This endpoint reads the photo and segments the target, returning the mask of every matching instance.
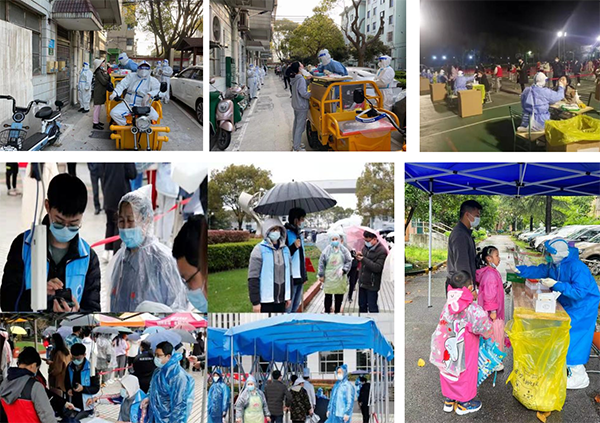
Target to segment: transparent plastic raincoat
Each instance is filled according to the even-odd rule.
[[[148,301],[166,305],[174,311],[183,311],[189,308],[186,289],[178,270],[176,262],[169,248],[158,241],[154,234],[154,214],[146,186],[123,196],[119,204],[119,212],[126,202],[131,205],[135,220],[135,228],[141,228],[141,242],[138,248],[129,249],[124,241],[111,261],[107,273],[109,277],[106,304],[112,312],[122,312],[135,310],[141,302]]]
[[[244,389],[240,394],[235,405],[235,419],[241,419],[243,423],[264,423],[266,417],[270,417],[270,413],[268,409],[267,402],[263,392],[257,387],[255,378],[250,375],[246,381]],[[249,382],[253,382],[255,387],[251,392],[247,387]]]
[[[353,410],[356,394],[355,386],[348,380],[348,370],[347,365],[344,364],[336,369],[336,375],[338,369],[342,369],[343,373],[343,379],[337,381],[332,389],[327,414],[328,412],[328,417],[325,423],[344,423],[344,416],[348,416],[347,422],[350,423],[352,419]]]
[[[221,372],[217,370],[212,373],[213,375],[217,374],[219,377],[218,381],[213,383],[209,389],[208,394],[208,423],[222,423],[223,416],[226,414],[229,408],[231,394],[230,393],[230,389],[223,380]]]
[[[195,380],[179,365],[183,357],[181,353],[174,353],[169,360],[162,368],[158,368],[153,374],[148,395],[149,399],[149,423],[186,423],[191,413],[194,403]]]

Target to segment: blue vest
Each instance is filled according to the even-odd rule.
[[[292,255],[292,276],[294,279],[298,279],[302,277],[300,258],[300,254],[299,249]],[[288,245],[292,245],[298,237],[294,231],[287,229],[287,235]],[[301,237],[301,247],[304,251],[304,241]]]
[[[66,268],[66,275],[65,288],[70,288],[78,302],[80,304],[85,284],[86,275],[89,267],[90,255],[90,247],[80,236],[78,248],[80,258],[67,263]],[[31,231],[29,230],[24,233],[24,240],[22,252],[22,258],[24,265],[24,278],[27,290],[31,290]],[[45,226],[39,226],[39,230],[45,230]],[[47,266],[47,273],[49,268],[49,263]]]
[[[89,387],[91,383],[91,375],[90,362],[85,358],[83,369],[81,371],[81,385],[85,387],[85,386]],[[84,411],[94,410],[93,400],[90,407],[87,404],[88,399],[94,398],[94,395],[84,394],[82,392],[82,396]],[[68,365],[68,369],[71,386],[73,385],[73,368],[74,364],[72,363]]]
[[[136,394],[130,408],[130,423],[141,423],[141,411],[140,407],[141,403],[147,396],[140,388]]]
[[[275,267],[274,258],[274,250],[263,241],[260,245],[262,260],[262,264],[260,278],[260,299],[262,303],[269,303],[274,302],[274,271]],[[290,262],[290,252],[288,247],[284,246],[282,249],[285,269],[285,299],[288,300],[291,296],[291,285]]]

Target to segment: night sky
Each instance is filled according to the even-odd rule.
[[[535,49],[542,58],[552,59],[557,53],[557,31],[567,31],[567,49],[572,49],[576,46],[593,44],[600,33],[600,1],[505,1],[485,0],[473,1],[451,0],[421,0],[421,60],[425,57],[446,55],[450,57],[461,54],[465,49],[476,48],[484,43],[482,33],[489,34],[489,38],[499,38],[508,46],[500,48],[507,54],[515,54],[519,48]]]

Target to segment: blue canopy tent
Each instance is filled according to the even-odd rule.
[[[208,338],[207,359],[207,365],[210,367],[231,367],[230,353],[230,349],[224,347],[224,336],[226,332],[226,329],[224,329],[209,327],[207,333]]]
[[[257,321],[231,328],[224,335],[221,348],[229,353],[232,366],[236,353],[238,357],[238,365],[241,365],[241,355],[253,356],[252,374],[260,371],[259,363],[261,359],[271,362],[269,368],[277,362],[283,363],[287,370],[294,368],[297,372],[302,369],[308,355],[322,351],[331,351],[347,349],[367,349],[371,351],[371,402],[374,412],[383,417],[380,422],[388,422],[389,411],[388,386],[389,388],[388,366],[394,355],[393,348],[381,333],[374,320],[368,318],[344,316],[343,317],[315,314],[286,314]],[[233,377],[230,384],[233,393]]]
[[[428,306],[431,307],[432,256],[432,196],[440,194],[485,195],[494,195],[511,196],[517,198],[537,195],[542,196],[585,196],[600,195],[600,163],[405,163],[405,182],[428,193],[429,197],[429,269]]]

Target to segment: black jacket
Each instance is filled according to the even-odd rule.
[[[379,243],[374,247],[370,248],[364,247],[362,251],[363,258],[360,262],[361,266],[359,273],[359,287],[371,291],[379,291],[381,286],[382,271],[387,257],[387,253],[381,243]]]
[[[133,362],[133,374],[138,378],[140,385],[140,389],[146,393],[148,393],[149,388],[151,379],[153,374],[156,367],[154,363],[154,357],[151,351],[144,351],[136,356]]]
[[[24,290],[17,306],[17,300],[23,287],[24,263],[22,259],[22,252],[24,240],[24,232],[16,237],[11,246],[5,266],[0,289],[0,305],[3,311],[31,311],[31,290]],[[101,275],[98,258],[94,250],[90,248],[88,270],[86,276],[84,289],[80,303],[80,312],[100,312],[100,293]],[[68,252],[61,262],[57,266],[50,258],[50,252],[47,253],[49,267],[47,280],[57,278],[65,283],[66,279],[66,267],[67,263],[80,258],[78,249],[79,235],[76,235],[69,244]],[[52,310],[53,304],[51,297],[48,297],[48,310]],[[46,215],[42,223],[49,226],[49,219]]]
[[[468,229],[463,223],[459,221],[452,231],[449,238],[448,244],[447,268],[449,277],[460,271],[464,271],[471,276],[472,281],[475,281],[475,274],[477,267],[477,255],[475,243],[472,237],[472,230]]]
[[[361,386],[359,395],[357,401],[358,403],[362,404],[361,407],[368,407],[369,398],[370,390],[370,383],[368,382]]]
[[[103,195],[104,199],[104,208],[108,211],[117,211],[119,202],[124,195],[131,191],[130,180],[137,178],[137,172],[134,163],[103,163],[99,165],[99,173],[101,177]]]
[[[517,63],[517,67],[518,77],[519,83],[527,84],[528,82],[529,75],[528,74],[528,66],[527,64],[523,62],[524,63]]]
[[[565,74],[564,67],[564,66],[560,61],[558,62],[554,61],[551,65],[553,72],[553,78],[556,78],[561,76]]]
[[[283,416],[284,414],[283,409],[284,403],[288,403],[291,402],[291,396],[288,390],[286,385],[280,381],[276,380],[277,381],[270,381],[265,385],[264,392],[269,410],[272,416]]]
[[[286,237],[286,241],[288,245],[290,252],[290,256],[293,256],[298,250],[299,252],[301,278],[301,281],[297,278],[294,279],[294,284],[297,285],[302,284],[308,280],[306,268],[304,249],[302,248],[297,248],[294,243],[290,243],[289,237]],[[285,224],[285,229],[291,231],[295,233],[298,239],[302,238],[300,231],[296,226],[292,225],[289,222]]]

